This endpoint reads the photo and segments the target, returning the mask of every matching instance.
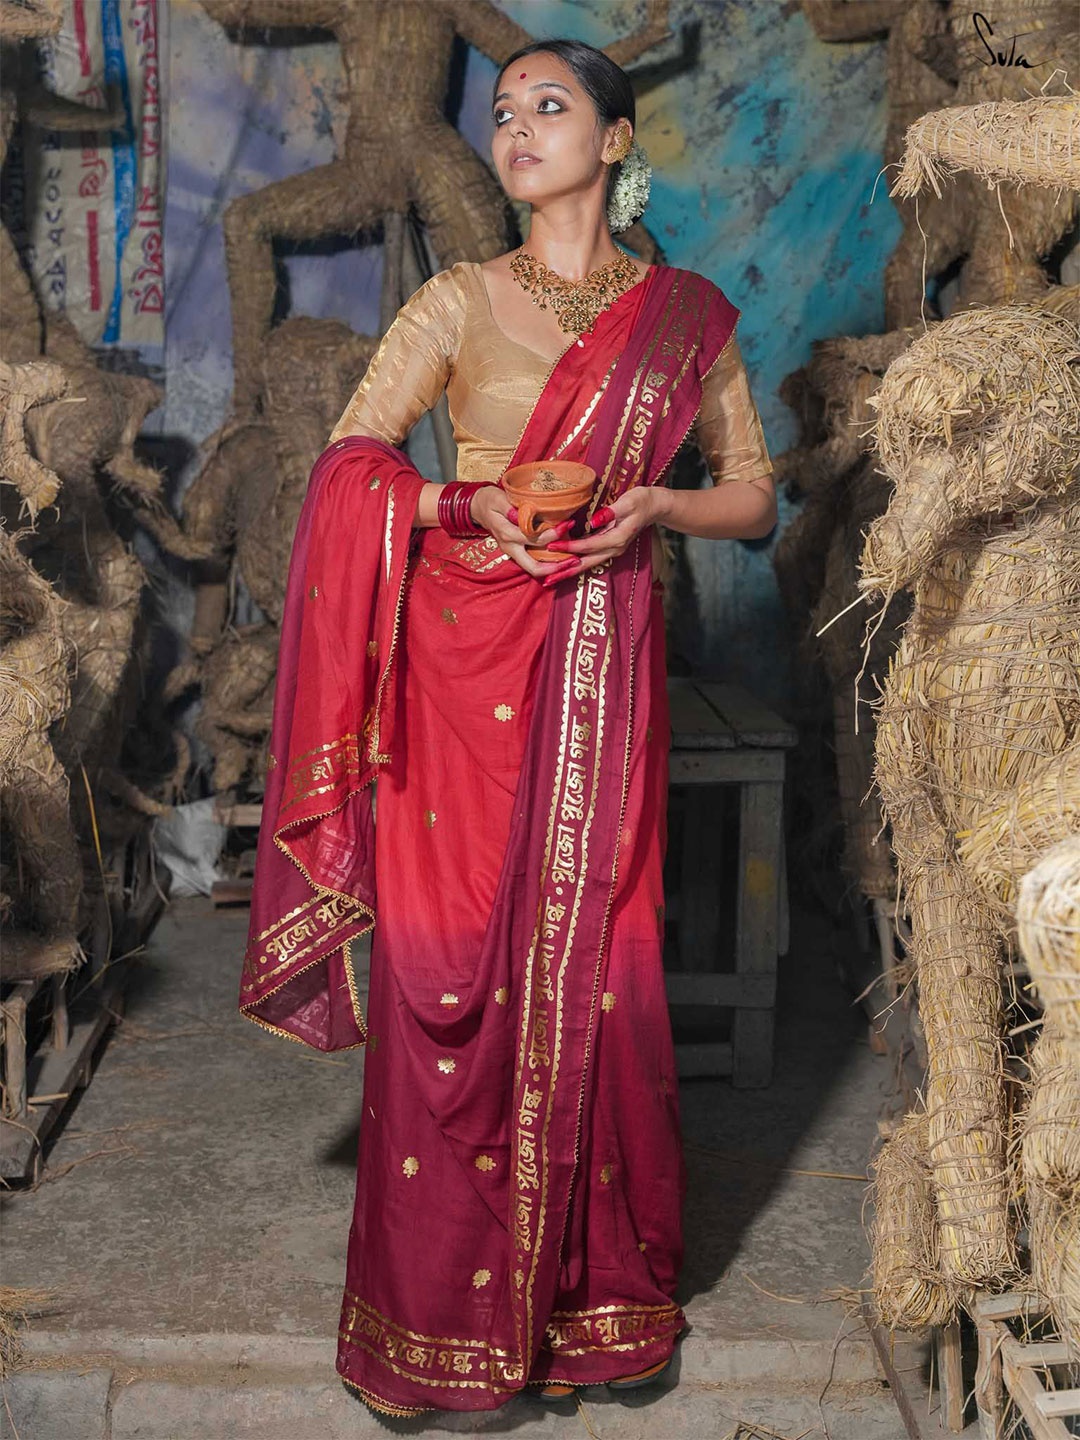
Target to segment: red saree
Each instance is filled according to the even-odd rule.
[[[489,540],[455,541],[438,530],[410,530],[422,478],[401,452],[373,438],[345,437],[319,457],[299,521],[289,574],[265,801],[240,1006],[253,1021],[327,1051],[367,1043],[356,1195],[339,1332],[338,1372],[378,1410],[495,1409],[530,1381],[600,1382],[669,1356],[684,1317],[672,1298],[681,1261],[682,1165],[675,1070],[661,964],[668,731],[663,623],[647,531],[612,564],[545,591]],[[555,363],[512,459],[584,459],[602,477],[597,507],[633,485],[661,483],[699,408],[701,381],[732,333],[739,312],[710,281],[690,272],[657,265]],[[349,946],[374,924],[367,1030],[357,1002]]]

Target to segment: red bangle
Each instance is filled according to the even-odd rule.
[[[443,484],[437,502],[437,520],[442,529],[455,538],[467,538],[485,533],[482,529],[477,527],[471,515],[472,500],[477,491],[494,482],[460,482],[454,481]]]

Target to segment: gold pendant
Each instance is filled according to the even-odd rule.
[[[633,262],[624,254],[593,271],[582,282],[569,281],[522,248],[512,258],[509,268],[515,279],[542,310],[552,307],[562,331],[578,334],[591,330],[599,314],[636,283],[639,277]]]

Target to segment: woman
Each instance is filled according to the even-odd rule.
[[[546,41],[511,55],[494,87],[492,159],[508,195],[533,207],[528,243],[483,265],[458,264],[432,278],[400,311],[315,468],[293,546],[241,1009],[259,1024],[325,1050],[367,1044],[356,1196],[341,1317],[338,1371],[373,1407],[388,1414],[495,1409],[531,1383],[552,1399],[590,1382],[627,1386],[654,1380],[670,1360],[684,1318],[673,1298],[681,1257],[682,1166],[674,1059],[661,964],[668,720],[657,524],[703,537],[765,536],[776,522],[772,471],[733,332],[739,312],[710,281],[690,272],[630,259],[610,239],[645,203],[628,163],[635,109],[628,77],[601,52],[574,41]],[[585,533],[549,530],[538,539],[567,553],[561,563],[535,560],[498,478],[510,464],[556,457],[587,462],[601,477]],[[458,483],[427,483],[396,446],[445,390],[458,444]],[[692,427],[718,485],[698,493],[665,489],[672,457]],[[350,946],[374,925],[367,1021],[357,1001]]]

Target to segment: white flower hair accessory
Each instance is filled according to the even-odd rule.
[[[642,215],[647,205],[650,193],[652,169],[645,149],[634,139],[615,182],[607,208],[607,220],[612,234],[621,232]]]

